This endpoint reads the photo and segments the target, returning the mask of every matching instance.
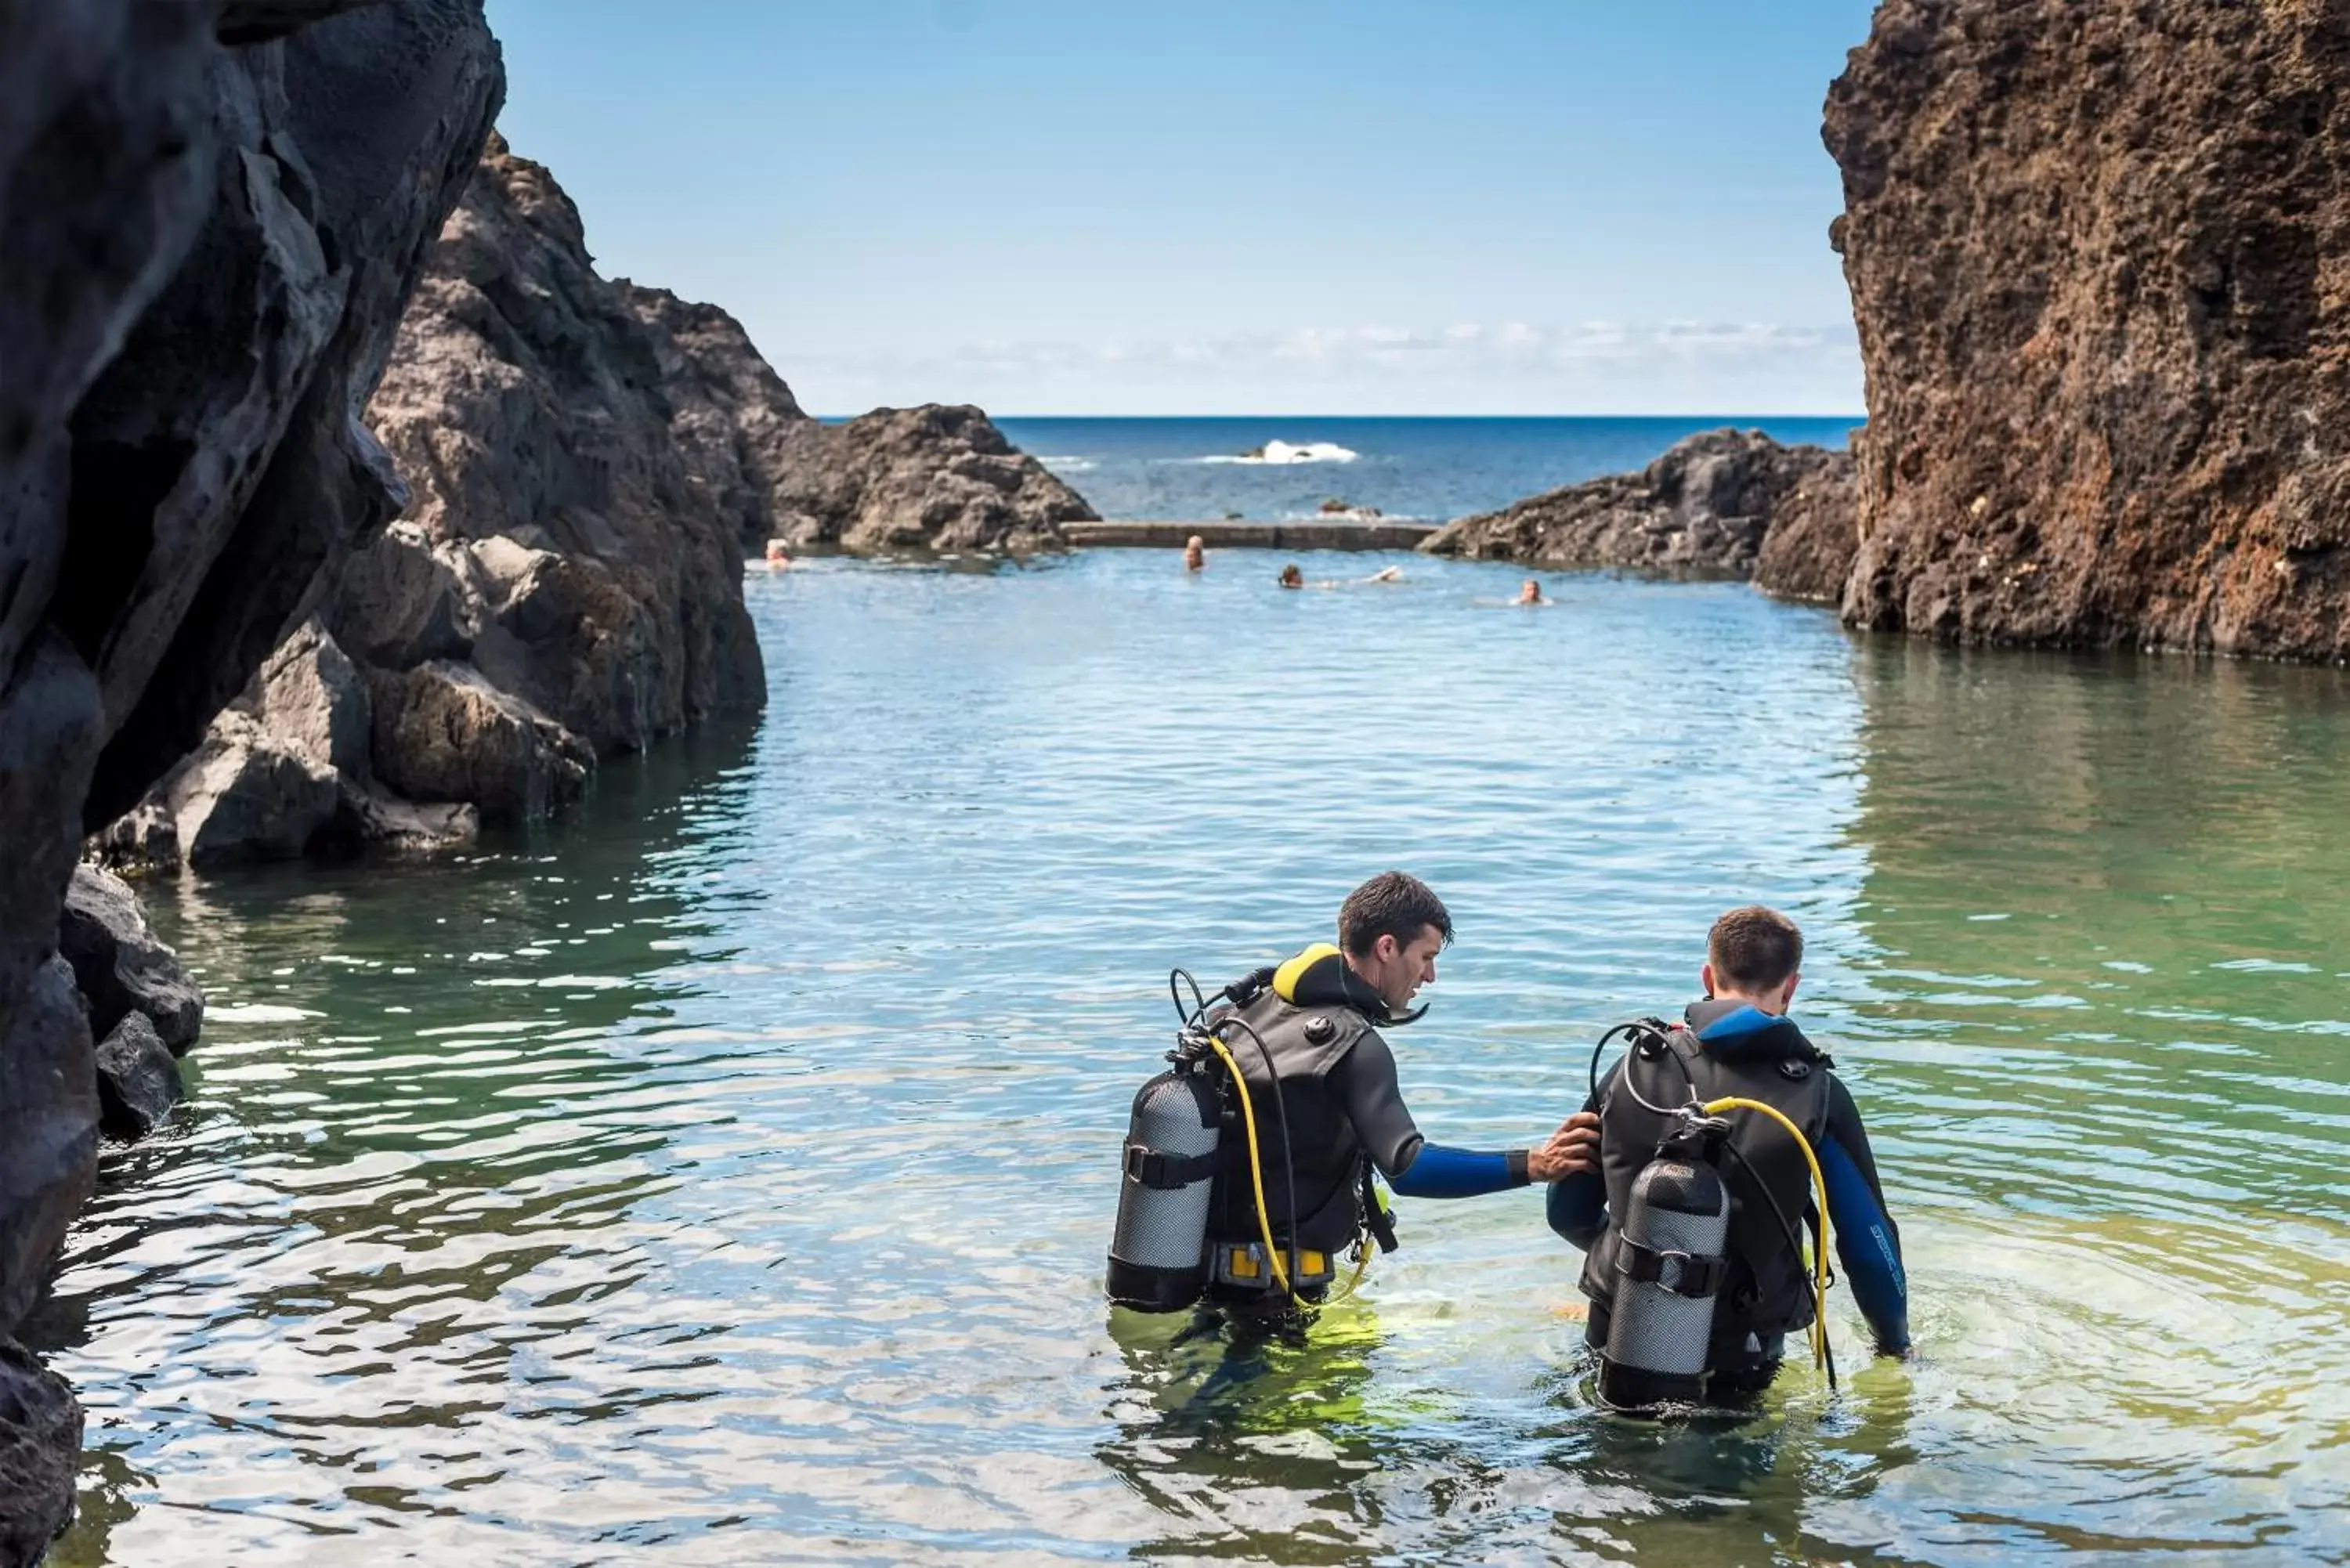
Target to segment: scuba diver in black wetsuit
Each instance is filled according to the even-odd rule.
[[[1706,999],[1689,1005],[1681,1026],[1647,1030],[1567,1126],[1598,1131],[1599,1166],[1557,1182],[1547,1197],[1551,1229],[1586,1253],[1580,1288],[1591,1301],[1586,1343],[1606,1351],[1617,1293],[1630,1265],[1653,1261],[1657,1252],[1627,1243],[1617,1220],[1630,1211],[1634,1182],[1669,1133],[1672,1111],[1687,1102],[1742,1097],[1777,1108],[1801,1131],[1816,1158],[1843,1272],[1883,1355],[1908,1352],[1908,1294],[1898,1231],[1887,1213],[1859,1112],[1832,1065],[1786,1014],[1800,977],[1802,935],[1787,917],[1758,905],[1731,911],[1713,924],[1701,975]],[[1786,1334],[1814,1324],[1815,1294],[1793,1226],[1809,1220],[1817,1248],[1822,1220],[1811,1200],[1813,1176],[1797,1140],[1763,1115],[1734,1114],[1725,1139],[1732,1158],[1721,1170],[1731,1198],[1727,1242],[1705,1355],[1704,1398],[1708,1403],[1733,1403],[1760,1393],[1779,1370]]]
[[[1395,1059],[1378,1029],[1412,1022],[1421,1013],[1407,1011],[1420,985],[1435,981],[1435,955],[1451,940],[1451,918],[1432,890],[1414,877],[1390,870],[1350,893],[1338,914],[1339,947],[1316,943],[1260,977],[1263,988],[1221,1018],[1234,1048],[1263,1139],[1253,1172],[1244,1139],[1224,1139],[1208,1220],[1208,1298],[1237,1310],[1279,1313],[1321,1301],[1335,1278],[1336,1260],[1350,1245],[1393,1247],[1393,1231],[1371,1179],[1375,1168],[1402,1197],[1466,1198],[1560,1178],[1596,1160],[1597,1137],[1591,1129],[1558,1130],[1541,1147],[1478,1152],[1428,1143],[1399,1092]],[[1285,1291],[1270,1270],[1263,1236],[1267,1227],[1291,1264]]]

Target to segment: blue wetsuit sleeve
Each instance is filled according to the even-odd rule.
[[[1854,1297],[1885,1353],[1900,1353],[1909,1348],[1908,1290],[1898,1231],[1885,1206],[1868,1144],[1856,1108],[1841,1082],[1832,1082],[1829,1127],[1816,1151],[1825,1182],[1838,1257]]]
[[[1546,1198],[1546,1220],[1552,1231],[1580,1250],[1586,1251],[1600,1238],[1607,1226],[1607,1192],[1604,1172],[1596,1168],[1570,1175],[1552,1184]],[[1589,1096],[1582,1108],[1586,1112],[1597,1112],[1600,1096]]]
[[[1392,1053],[1377,1031],[1367,1031],[1334,1070],[1332,1082],[1366,1152],[1400,1196],[1429,1198],[1471,1197],[1525,1184],[1524,1155],[1472,1152],[1427,1144],[1401,1098]]]
[[[1414,1198],[1451,1199],[1479,1196],[1526,1184],[1523,1158],[1514,1160],[1506,1153],[1471,1151],[1423,1143],[1404,1168],[1390,1175],[1390,1184],[1399,1195]]]

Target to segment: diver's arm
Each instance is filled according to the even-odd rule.
[[[1869,1145],[1856,1106],[1842,1083],[1831,1077],[1828,1126],[1817,1149],[1839,1259],[1855,1300],[1875,1333],[1881,1354],[1906,1355],[1910,1345],[1908,1292],[1898,1230],[1886,1209]]]
[[[1551,1230],[1579,1250],[1587,1251],[1604,1232],[1608,1222],[1606,1183],[1595,1140],[1586,1167],[1555,1180],[1546,1197],[1546,1219]],[[1602,1095],[1596,1092],[1588,1097],[1579,1115],[1597,1116]]]
[[[1362,1146],[1399,1195],[1446,1199],[1478,1196],[1528,1183],[1526,1150],[1478,1152],[1429,1144],[1419,1132],[1401,1097],[1391,1051],[1378,1032],[1367,1030],[1334,1071],[1334,1082]]]

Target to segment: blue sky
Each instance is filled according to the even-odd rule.
[[[601,269],[726,306],[812,410],[831,414],[925,400],[973,401],[1002,414],[1329,414],[1853,413],[1862,402],[1847,296],[1825,235],[1841,193],[1817,130],[1825,86],[1868,28],[1867,0],[1597,0],[1211,4],[1089,0],[488,0],[511,75],[504,127],[517,151],[547,163],[580,205]]]

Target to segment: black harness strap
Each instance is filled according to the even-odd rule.
[[[1139,1143],[1126,1146],[1126,1176],[1150,1189],[1162,1190],[1184,1188],[1213,1175],[1219,1167],[1219,1156],[1215,1153],[1189,1156],[1176,1156],[1151,1149]]]
[[[1728,1259],[1719,1256],[1695,1255],[1683,1251],[1653,1249],[1625,1235],[1618,1242],[1617,1266],[1623,1277],[1636,1282],[1652,1282],[1676,1294],[1696,1299],[1715,1295],[1727,1274]]]

